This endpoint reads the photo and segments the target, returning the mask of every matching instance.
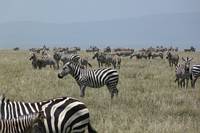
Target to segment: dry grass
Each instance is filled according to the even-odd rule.
[[[125,58],[122,59],[122,67],[119,71],[120,75],[120,81],[118,86],[119,90],[119,96],[112,101],[110,99],[110,95],[106,87],[98,89],[88,88],[86,90],[86,98],[79,98],[79,88],[73,78],[69,76],[62,80],[57,78],[57,71],[47,68],[40,70],[33,70],[30,62],[28,59],[30,55],[27,51],[18,51],[0,50],[0,88],[1,94],[4,93],[12,99],[28,101],[36,101],[43,100],[55,97],[65,96],[69,96],[77,98],[84,102],[88,107],[91,113],[92,125],[101,133],[142,133],[147,132],[157,133],[164,132],[169,133],[173,132],[180,133],[187,132],[192,133],[196,133],[200,132],[200,85],[198,79],[195,91],[193,88],[184,89],[178,88],[174,81],[174,69],[170,68],[166,60],[157,59],[149,61],[145,60],[140,60]],[[183,56],[189,55],[194,57],[194,62],[200,63],[200,53],[179,53]],[[91,59],[92,65],[97,69],[97,61]],[[82,55],[87,56],[87,54],[82,51]]]

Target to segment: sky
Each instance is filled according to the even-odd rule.
[[[116,19],[130,18],[135,17],[145,16],[157,14],[168,14],[179,13],[196,12],[200,12],[200,0],[0,0],[0,23],[20,21],[48,22],[53,23],[66,23],[81,22],[100,21]]]

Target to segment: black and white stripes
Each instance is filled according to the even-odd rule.
[[[38,112],[36,113],[31,114],[27,115],[24,115],[17,118],[8,119],[4,120],[1,119],[0,122],[0,133],[28,133],[26,132],[31,131],[34,129],[32,129],[35,123],[40,122],[42,122],[45,117],[44,116],[43,112]]]
[[[85,130],[87,126],[90,133],[95,132],[91,126],[89,116],[89,112],[87,108],[84,103],[81,102],[76,99],[69,97],[63,97],[40,102],[32,103],[28,103],[16,101],[9,101],[11,100],[4,98],[6,97],[1,97],[0,100],[0,118],[3,119],[8,119],[17,118],[22,115],[27,115],[36,112],[40,111],[44,111],[45,118],[43,124],[39,124],[40,128],[44,129],[46,133],[69,133],[77,131],[77,132],[80,131],[80,133],[85,131]]]
[[[192,87],[195,88],[195,84],[197,79],[198,79],[199,76],[200,78],[200,64],[195,64],[197,65],[193,65],[191,69],[192,77]]]
[[[100,68],[95,70],[91,69],[82,69],[79,65],[72,62],[67,62],[63,67],[63,69],[58,73],[58,77],[61,78],[62,78],[68,74],[71,74],[75,79],[80,87],[81,92],[80,95],[82,98],[85,94],[85,89],[88,85],[88,87],[99,88],[105,85],[106,85],[111,95],[111,98],[113,98],[114,94],[118,95],[117,83],[118,85],[119,76],[118,72],[114,69],[110,68]]]

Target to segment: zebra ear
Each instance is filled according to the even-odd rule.
[[[0,95],[0,101],[5,98],[5,94],[4,93]]]
[[[187,61],[182,57],[182,59],[185,63]]]
[[[193,56],[192,58],[189,58],[188,61],[192,61],[193,60]]]

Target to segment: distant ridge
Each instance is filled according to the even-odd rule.
[[[147,16],[140,17],[105,21],[64,24],[45,23],[39,22],[9,22],[0,24],[0,48],[11,48],[16,46],[29,48],[30,47],[39,47],[43,44],[52,47],[56,45],[61,46],[69,46],[77,44],[84,48],[88,47],[90,45],[100,45],[100,47],[104,47],[108,45],[115,47],[137,47],[135,48],[143,47],[161,45],[175,45],[181,47],[188,47],[192,45],[196,47],[200,47],[200,13],[178,13],[176,14],[166,14]]]

